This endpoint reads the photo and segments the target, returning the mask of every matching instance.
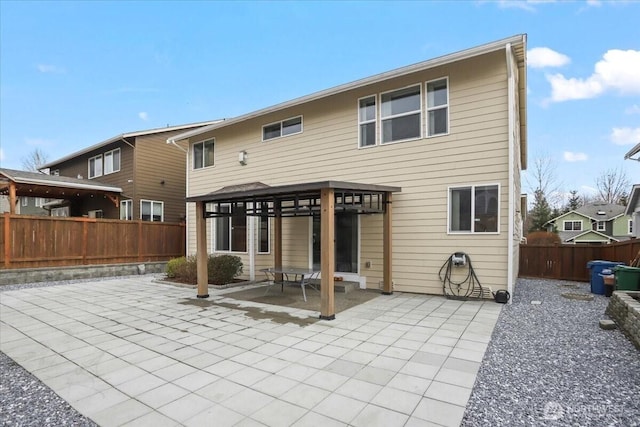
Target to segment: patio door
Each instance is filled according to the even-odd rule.
[[[346,273],[358,273],[358,243],[359,239],[358,230],[358,215],[350,213],[336,213],[335,218],[335,271]],[[320,256],[321,252],[320,243],[320,216],[313,216],[312,235],[313,269],[320,269]]]

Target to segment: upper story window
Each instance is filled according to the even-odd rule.
[[[449,232],[486,233],[498,233],[499,185],[486,185],[484,186],[471,186],[450,188],[449,193]]]
[[[628,221],[628,234],[632,235],[633,233],[633,221],[634,220],[630,219]]]
[[[363,147],[376,146],[376,120],[377,116],[376,105],[376,95],[371,96],[359,99],[359,146]]]
[[[599,231],[606,231],[606,222],[604,221],[597,221],[597,226],[596,230]]]
[[[582,221],[578,220],[576,221],[563,221],[563,231],[582,231]]]
[[[448,78],[445,78],[437,80],[426,82],[427,94],[427,136],[433,136],[440,135],[448,133],[448,107],[449,103],[448,86]]]
[[[381,114],[382,136],[382,143],[386,143],[406,140],[420,138],[421,134],[421,86],[417,85],[411,87],[381,94]]]
[[[103,168],[102,155],[97,156],[93,157],[88,160],[88,175],[89,179],[102,176],[103,172]]]
[[[212,166],[214,165],[214,151],[215,139],[205,141],[193,144],[193,168],[196,169]]]
[[[120,148],[104,153],[104,175],[120,171]]]
[[[54,176],[59,176],[59,169],[58,169],[51,171],[51,175]]]
[[[262,140],[264,141],[294,134],[301,133],[303,125],[302,122],[302,116],[292,118],[263,126],[263,136]]]

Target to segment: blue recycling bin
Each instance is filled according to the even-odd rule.
[[[586,267],[590,269],[590,277],[591,293],[602,295],[606,294],[605,293],[605,289],[604,280],[601,274],[605,269],[612,269],[618,265],[624,265],[624,262],[616,262],[601,260],[594,260],[588,262]]]

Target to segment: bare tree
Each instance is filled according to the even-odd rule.
[[[549,155],[545,153],[535,158],[528,169],[525,179],[528,189],[528,193],[536,194],[539,190],[544,198],[553,207],[559,207],[563,205],[564,199],[564,195],[561,189],[561,183],[558,178],[557,171],[558,166],[555,160]]]
[[[41,166],[47,163],[48,155],[43,151],[39,148],[35,148],[33,151],[26,156],[22,158],[22,165],[23,169],[27,171],[38,172]]]
[[[613,168],[603,171],[596,179],[596,186],[598,191],[597,198],[603,202],[615,204],[620,204],[622,200],[626,198],[627,194],[626,192],[630,185],[630,181],[622,168]]]

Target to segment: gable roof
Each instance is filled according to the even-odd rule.
[[[628,198],[627,205],[625,211],[625,215],[632,215],[635,210],[640,208],[640,184],[634,184]]]
[[[585,205],[556,217],[551,219],[544,224],[545,225],[553,223],[570,214],[575,214],[580,215],[594,221],[609,221],[625,214],[625,207],[620,205],[603,203],[595,203],[593,204]]]
[[[47,163],[41,166],[40,169],[50,168],[51,167],[59,164],[110,144],[127,138],[150,135],[159,133],[189,129],[210,125],[225,120],[223,119],[209,121],[189,124],[180,125],[169,127],[149,129],[147,130],[135,131],[121,134],[108,139],[68,155],[53,161]]]
[[[619,240],[613,237],[597,231],[595,230],[586,230],[586,231],[571,237],[565,240],[566,242],[575,241],[588,235],[594,235],[600,239],[582,240],[588,242],[610,241],[611,240],[618,242]]]
[[[626,160],[628,159],[633,160],[640,161],[640,157],[636,158],[631,157],[639,153],[640,153],[640,143],[638,143],[628,152],[625,154],[624,159]]]
[[[518,91],[521,97],[520,104],[526,106],[526,100],[521,98],[526,97],[526,33],[507,38],[425,61],[378,74],[314,93],[239,116],[205,126],[201,128],[176,135],[167,139],[167,143],[173,143],[217,129],[225,127],[265,115],[274,112],[331,96],[394,78],[452,63],[497,51],[502,50],[510,46],[517,60],[518,68],[523,68],[523,73],[518,80]],[[520,135],[522,150],[522,168],[526,169],[526,121],[526,117],[520,117],[521,130]]]

